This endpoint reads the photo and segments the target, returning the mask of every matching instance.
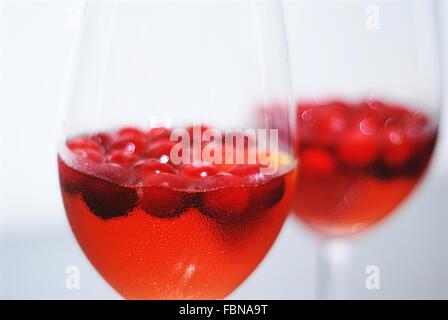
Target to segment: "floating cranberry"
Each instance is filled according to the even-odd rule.
[[[237,186],[241,183],[239,178],[230,174],[220,174],[219,179],[215,180],[220,183],[220,187],[203,193],[201,211],[208,215],[216,217],[238,216],[244,214],[248,207],[249,201],[249,192],[244,186]]]
[[[82,195],[86,203],[86,204],[95,215],[104,220],[125,216],[136,206],[138,199],[136,190],[130,187],[124,186],[91,176],[87,177],[83,186]]]
[[[160,218],[171,218],[179,216],[193,204],[196,196],[194,193],[179,190],[182,186],[181,180],[178,176],[166,173],[160,173],[160,174],[149,176],[144,182],[145,187],[143,188],[143,192],[141,200],[141,207],[148,213]]]
[[[412,153],[412,145],[408,138],[402,132],[398,131],[392,131],[387,134],[384,153],[383,160],[386,165],[390,167],[395,168],[399,167],[403,165],[407,162],[410,157]]]
[[[134,165],[134,167],[140,175],[146,176],[147,175],[153,174],[166,173],[177,174],[177,170],[171,165],[168,163],[161,163],[160,160],[156,159],[145,159],[138,162]]]
[[[346,102],[341,100],[333,99],[327,104],[327,108],[331,108],[331,109],[340,113],[348,113],[350,110],[350,105]]]
[[[161,159],[165,159],[164,160],[163,162],[167,162],[170,158],[172,149],[178,142],[166,140],[160,140],[151,144],[148,150],[146,155],[151,158]],[[182,155],[181,151],[178,156],[182,156]]]
[[[101,163],[103,160],[103,155],[99,152],[93,149],[87,148],[88,149],[75,148],[71,151],[77,155],[78,159],[83,159],[89,162],[97,163]]]
[[[378,124],[384,123],[384,122],[387,117],[387,106],[383,103],[381,101],[375,100],[368,100],[361,102],[361,103],[357,108],[357,117],[364,118],[364,117],[371,118],[375,119]]]
[[[136,137],[121,137],[113,141],[110,147],[113,150],[124,151],[130,153],[142,153],[146,150],[147,144],[146,140],[142,138]]]
[[[381,122],[377,119],[373,117],[369,116],[368,117],[364,117],[360,120],[359,121],[359,130],[365,135],[373,135],[377,133],[381,128]]]
[[[147,134],[146,134],[150,141],[153,142],[161,139],[166,140],[170,140],[171,130],[165,127],[155,127],[148,130]]]
[[[134,184],[138,181],[134,171],[129,169],[129,168],[116,163],[102,163],[95,167],[92,173],[96,176],[115,183],[119,184],[128,185]]]
[[[316,144],[324,146],[330,146],[334,144],[340,134],[345,130],[348,125],[349,120],[348,116],[350,115],[347,105],[342,102],[336,100],[328,102],[324,105],[319,105],[307,103],[300,106],[298,114],[299,121],[298,136],[299,142],[303,144]]]
[[[410,126],[414,128],[421,128],[419,129],[427,128],[429,127],[430,121],[428,118],[428,117],[421,113],[417,112],[415,112],[412,116],[410,123]]]
[[[95,134],[90,137],[95,143],[99,145],[105,149],[109,148],[110,145],[113,139],[111,135],[103,132],[104,133],[101,133]]]
[[[226,172],[220,172],[216,174],[201,182],[202,189],[210,190],[228,187],[235,187],[244,185],[244,182],[242,178],[236,175]]]
[[[216,167],[210,164],[193,164],[189,165],[183,165],[181,169],[181,175],[189,177],[200,177],[202,178],[215,175],[218,171],[217,171]]]
[[[330,111],[325,114],[325,115],[323,119],[319,122],[318,127],[320,129],[321,133],[334,134],[338,134],[342,132],[346,128],[347,124],[347,115],[340,112]]]
[[[301,105],[303,106],[298,106],[298,110],[297,119],[300,124],[300,128],[307,127],[314,127],[315,123],[315,118],[314,111],[317,107],[313,105]]]
[[[72,194],[77,194],[81,192],[83,184],[84,178],[83,174],[69,166],[58,156],[58,160],[59,176],[61,188],[63,191]]]
[[[258,185],[251,188],[250,193],[251,194],[250,199],[252,206],[256,209],[262,210],[263,209],[268,209],[272,207],[282,200],[285,191],[286,185],[283,177],[277,177],[263,184]]]
[[[316,125],[315,132],[314,141],[320,145],[325,146],[330,146],[334,144],[342,133],[343,133],[347,126],[347,120],[345,116],[337,113],[330,113],[321,119]]]
[[[144,153],[148,145],[147,139],[144,133],[140,129],[130,127],[119,130],[114,141],[111,142],[110,148],[114,150],[123,150],[132,153]]]
[[[140,158],[136,153],[125,151],[127,150],[113,150],[112,152],[107,155],[107,161],[110,163],[118,164],[125,167],[129,167],[134,165]]]
[[[409,121],[412,117],[412,112],[411,112],[405,107],[401,105],[397,104],[388,104],[387,107],[387,115],[390,117],[396,117],[403,120],[404,121]]]
[[[419,158],[431,154],[432,151],[434,147],[437,135],[436,132],[423,132],[425,133],[421,133],[419,136],[413,135],[407,135],[409,141],[411,145],[412,150],[412,154],[418,157]]]
[[[162,173],[150,175],[145,178],[143,182],[144,186],[154,186],[175,189],[184,189],[185,185],[185,179],[184,179],[179,176],[174,174],[161,172]]]
[[[101,153],[104,149],[93,140],[89,138],[75,138],[70,140],[67,142],[67,146],[71,151],[88,150],[88,149]]]
[[[363,108],[367,111],[369,110],[373,110],[378,112],[381,114],[383,114],[387,112],[387,106],[382,101],[374,99],[367,99],[361,103],[361,108]]]
[[[267,168],[267,166],[259,164],[236,164],[238,165],[234,165],[228,169],[228,172],[235,175],[242,177],[245,177],[253,175],[260,174],[262,168]]]
[[[193,194],[188,193],[188,192],[159,187],[144,187],[141,202],[141,206],[145,212],[154,216],[161,218],[172,218],[180,216],[183,213],[191,206],[192,201],[191,201]]]
[[[372,162],[377,158],[379,151],[379,147],[377,137],[373,135],[366,135],[358,129],[354,129],[347,132],[342,136],[339,142],[337,150],[339,158],[343,162],[347,165],[352,166],[362,167],[366,166]]]
[[[245,213],[248,207],[249,201],[249,194],[246,188],[242,187],[225,187],[223,188],[207,191],[203,194],[201,211],[208,215],[216,217],[232,217],[239,216]]]
[[[323,177],[331,175],[335,173],[336,169],[336,162],[332,154],[327,151],[321,149],[315,148],[307,148],[301,152],[300,157],[300,164],[301,162],[300,170],[303,170],[303,174],[307,176]]]

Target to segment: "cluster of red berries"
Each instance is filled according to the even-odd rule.
[[[424,163],[431,153],[436,137],[436,129],[430,121],[427,116],[400,106],[388,104],[377,101],[365,101],[361,103],[351,104],[339,101],[334,101],[323,105],[308,103],[299,103],[297,117],[298,128],[299,154],[303,174],[318,177],[330,176],[340,170],[348,169],[353,170],[368,170],[375,175],[388,177],[399,174],[412,172],[424,167]]]
[[[73,194],[80,194],[93,213],[104,219],[124,216],[137,206],[154,216],[168,218],[179,216],[190,208],[196,208],[206,215],[221,218],[238,217],[248,212],[254,212],[272,207],[282,199],[284,192],[284,178],[280,176],[265,176],[260,174],[261,164],[228,165],[200,164],[185,164],[175,165],[169,161],[170,150],[176,142],[169,140],[171,132],[168,128],[155,128],[145,131],[135,128],[126,128],[110,133],[101,133],[73,138],[67,141],[66,145],[76,159],[69,165],[60,158],[59,160],[61,184],[64,191]],[[192,127],[187,130],[192,133]]]

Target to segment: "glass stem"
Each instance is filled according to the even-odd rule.
[[[338,299],[346,299],[349,297],[350,277],[352,265],[352,251],[351,244],[345,239],[321,239],[318,245],[317,269],[316,294],[316,298],[320,300]]]

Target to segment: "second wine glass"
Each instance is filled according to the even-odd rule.
[[[317,293],[319,298],[347,298],[350,281],[350,245],[353,240],[350,236],[357,235],[385,219],[408,197],[422,179],[435,146],[437,134],[440,103],[440,71],[435,4],[433,1],[372,1],[326,1],[322,2],[302,1],[297,6],[295,24],[297,50],[293,58],[296,70],[295,79],[298,94],[297,111],[299,162],[298,182],[293,207],[296,216],[319,235],[320,244]],[[326,41],[315,41],[315,34]]]

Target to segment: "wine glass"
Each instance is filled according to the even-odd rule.
[[[293,138],[289,124],[290,89],[288,64],[281,8],[276,1],[226,2],[135,1],[119,2],[91,1],[86,7],[67,115],[58,157],[62,195],[68,219],[75,236],[87,257],[104,279],[126,299],[223,299],[247,278],[267,253],[277,236],[288,212],[293,194],[296,167]],[[259,112],[260,108],[274,104],[282,107],[282,127],[276,130],[271,121]]]
[[[409,195],[423,178],[436,142],[440,103],[440,69],[434,1],[325,1],[321,2],[301,1],[295,9],[295,39],[297,47],[292,60],[295,69],[294,82],[297,92],[297,118],[299,157],[300,161],[293,210],[300,221],[314,230],[320,238],[317,297],[322,298],[346,298],[349,279],[352,236],[363,232],[389,216]]]

